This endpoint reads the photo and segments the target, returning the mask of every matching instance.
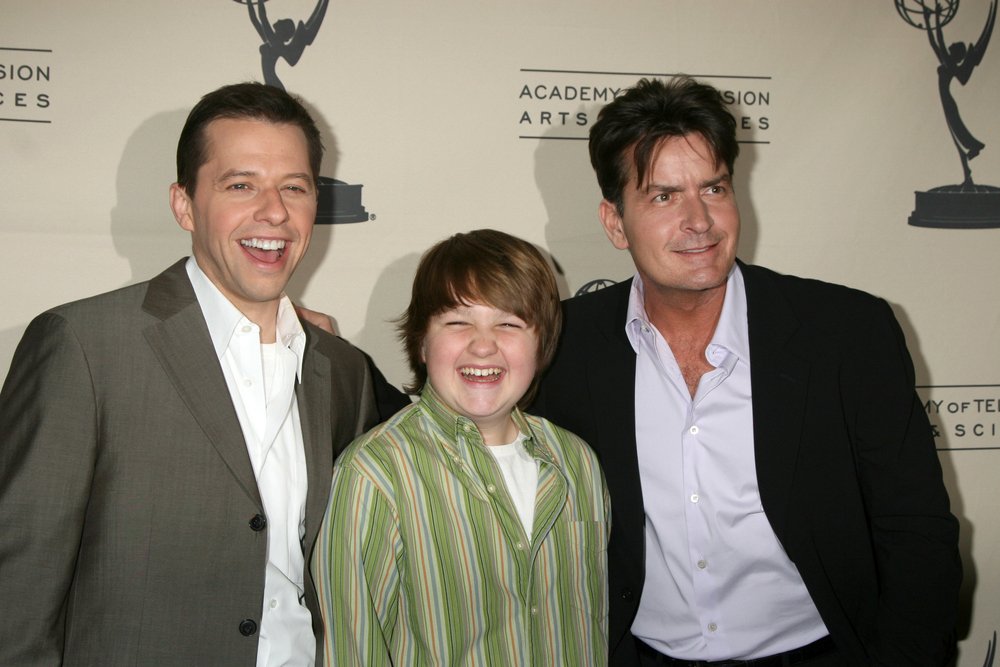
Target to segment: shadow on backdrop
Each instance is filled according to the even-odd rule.
[[[410,253],[388,264],[379,275],[370,295],[363,328],[350,341],[370,355],[391,384],[399,388],[410,381],[410,372],[402,344],[396,336],[394,320],[402,314],[409,304],[412,282],[421,256],[426,248],[421,248],[419,252]],[[427,241],[428,248],[439,239]]]
[[[559,125],[552,125],[540,133],[544,138],[524,141],[535,141],[534,175],[536,184],[546,210],[545,237],[547,246],[561,276],[560,287],[568,290],[560,296],[566,297],[573,296],[583,285],[598,279],[618,281],[631,276],[631,264],[626,255],[610,246],[596,213],[601,197],[589,160],[586,139],[554,139],[567,134],[567,129]],[[595,117],[600,105],[579,105],[572,118],[581,113],[590,118]],[[537,127],[532,133],[539,134]]]
[[[176,147],[178,137],[189,110],[180,109],[156,114],[145,121],[131,134],[126,143],[119,164],[116,179],[116,203],[110,212],[110,230],[116,253],[129,262],[130,277],[125,284],[131,284],[151,278],[182,257],[191,254],[190,234],[178,226],[169,207],[169,187],[176,179]]]

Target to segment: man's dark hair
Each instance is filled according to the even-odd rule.
[[[686,76],[677,76],[666,82],[655,79],[642,79],[633,87],[603,108],[590,131],[589,140],[590,158],[604,198],[616,206],[619,215],[623,214],[623,190],[628,182],[632,164],[636,173],[636,186],[642,188],[662,140],[694,134],[700,134],[711,148],[716,164],[725,163],[731,175],[740,149],[736,139],[736,121],[726,107],[721,92],[715,88]]]
[[[254,82],[247,82],[225,86],[206,94],[190,112],[180,135],[177,148],[177,183],[190,196],[194,195],[198,169],[208,160],[205,129],[212,121],[220,119],[255,120],[296,126],[301,129],[307,141],[310,165],[314,182],[318,177],[322,159],[323,149],[319,131],[314,121],[299,99],[278,88]]]

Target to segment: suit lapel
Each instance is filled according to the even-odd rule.
[[[797,343],[800,323],[771,275],[758,268],[741,264],[746,289],[751,360],[755,454],[759,490],[766,516],[777,534],[782,535],[788,513],[789,494],[795,475],[801,441],[810,367],[807,354]]]
[[[632,280],[606,288],[615,292],[607,315],[596,318],[599,334],[595,341],[598,348],[588,354],[590,395],[600,397],[604,404],[592,406],[599,412],[595,418],[602,464],[609,489],[617,507],[626,509],[613,516],[613,524],[630,546],[627,553],[642,556],[644,540],[644,511],[637,456],[635,424],[635,380],[636,356],[624,330]],[[637,568],[643,567],[641,560],[632,565]]]
[[[228,387],[211,341],[207,326],[184,267],[184,259],[150,281],[143,309],[161,320],[144,331],[145,337],[183,401],[237,481],[247,494],[258,506],[262,505],[239,420],[231,401]]]
[[[319,525],[326,508],[333,463],[333,438],[331,430],[331,360],[316,349],[316,335],[306,326],[307,341],[305,351],[302,381],[296,388],[296,392],[306,460],[308,480],[305,527],[305,552],[308,556],[319,529]]]

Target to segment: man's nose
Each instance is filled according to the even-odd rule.
[[[714,221],[712,217],[707,203],[698,198],[688,200],[685,204],[683,225],[685,230],[695,233],[703,233],[707,231],[714,225]]]
[[[258,196],[258,201],[259,205],[255,217],[256,220],[266,222],[272,225],[277,225],[282,224],[288,220],[289,215],[280,191],[276,188],[263,188]]]

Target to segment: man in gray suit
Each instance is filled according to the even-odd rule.
[[[147,282],[55,308],[32,321],[18,346],[0,400],[0,665],[312,665],[322,629],[307,563],[325,507],[334,453],[379,419],[370,363],[364,354],[342,340],[299,321],[283,290],[309,243],[316,212],[316,181],[323,152],[318,129],[299,101],[280,90],[258,84],[236,84],[207,94],[190,113],[177,146],[178,181],[170,189],[170,205],[180,226],[192,234],[193,254]]]

